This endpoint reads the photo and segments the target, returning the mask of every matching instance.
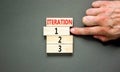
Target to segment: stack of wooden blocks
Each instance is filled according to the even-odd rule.
[[[45,37],[46,35],[46,53],[73,53],[73,37],[74,36],[70,35],[70,27],[73,26],[73,18],[46,18],[46,26],[45,26],[43,31],[44,35]]]

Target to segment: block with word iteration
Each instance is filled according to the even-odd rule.
[[[73,26],[73,18],[46,18],[46,26],[69,26],[67,27]]]
[[[50,18],[46,18],[46,27],[44,27],[43,34],[45,37],[46,35],[46,53],[73,53],[73,37],[74,36],[70,35],[70,27],[73,26],[73,18],[52,18],[48,17]]]

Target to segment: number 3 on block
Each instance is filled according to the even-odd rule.
[[[62,51],[62,47],[63,46],[59,45],[59,49],[58,52],[61,52]]]

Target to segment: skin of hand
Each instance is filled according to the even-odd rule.
[[[92,8],[90,8],[87,10],[86,11],[86,16],[84,16],[82,20],[84,25],[88,26],[87,27],[79,28],[80,27],[75,27],[71,28],[71,33],[77,35],[93,35],[93,37],[102,41],[103,42],[104,42],[117,39],[120,38],[120,1],[96,1],[92,3]]]

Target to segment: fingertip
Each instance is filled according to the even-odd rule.
[[[96,18],[98,17],[94,16],[85,16],[82,18],[82,22],[87,26],[91,26],[96,25],[97,18],[96,20]]]
[[[85,15],[82,19],[82,22],[85,23],[86,17]]]
[[[100,37],[96,36],[92,36],[97,39]]]
[[[75,28],[71,28],[70,31],[72,33],[76,32],[75,31]]]
[[[78,28],[76,27],[72,28],[71,27],[70,32],[73,34],[78,34]]]
[[[97,4],[101,1],[95,1],[92,3],[92,7],[99,7],[99,4]]]
[[[107,6],[110,2],[111,1],[95,1],[92,3],[92,7],[98,8],[103,6]]]
[[[72,34],[78,35],[82,35],[83,33],[83,29],[82,28],[74,27],[75,28],[71,28],[70,31]]]
[[[88,16],[92,15],[93,11],[93,8],[90,8],[86,10],[86,15]]]

